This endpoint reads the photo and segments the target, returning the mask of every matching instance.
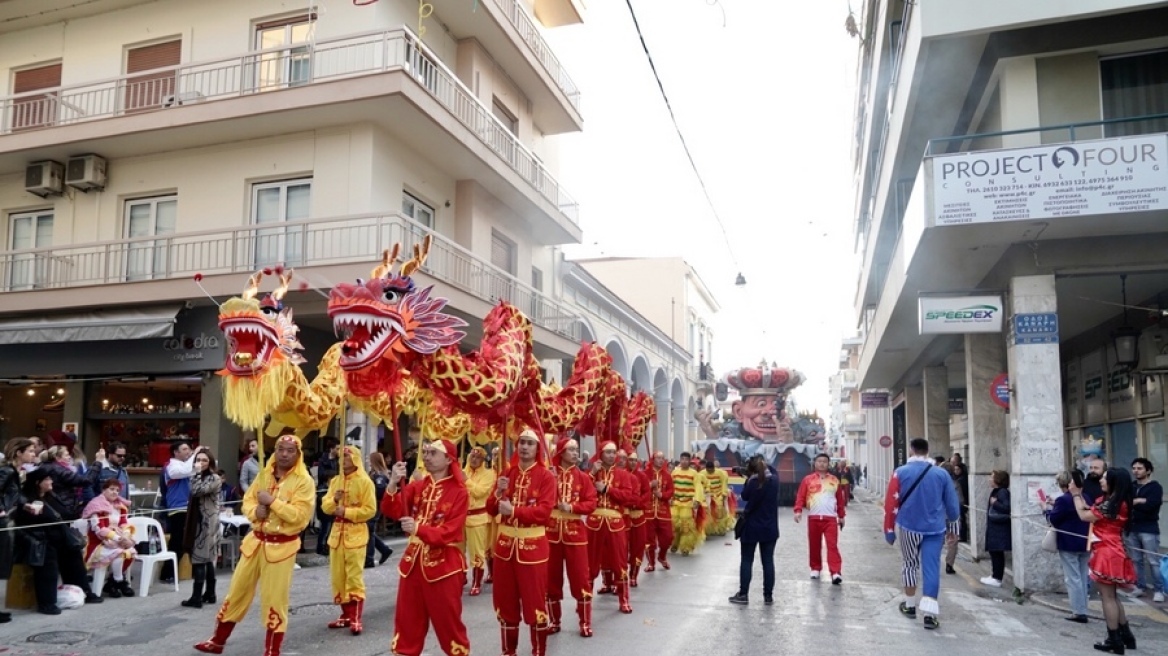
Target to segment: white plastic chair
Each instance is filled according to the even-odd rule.
[[[133,560],[141,563],[138,595],[142,597],[148,596],[150,586],[154,579],[155,573],[155,564],[169,559],[173,563],[175,593],[179,591],[178,576],[178,561],[177,554],[167,549],[166,537],[160,522],[152,518],[143,516],[133,516],[128,519],[128,524],[133,527],[135,540],[140,541],[148,541],[151,527],[159,538],[161,546],[161,551],[154,555],[138,553]]]
[[[91,587],[95,594],[101,594],[103,589],[108,568],[104,567],[92,571],[93,578]],[[71,528],[81,534],[87,541],[89,537],[89,521],[86,519],[77,519],[72,522]],[[85,554],[82,552],[83,559]]]

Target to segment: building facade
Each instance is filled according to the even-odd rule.
[[[1168,306],[1168,201],[1164,174],[1168,156],[1168,40],[1160,27],[1168,17],[1164,2],[1110,0],[1052,3],[869,0],[858,15],[859,73],[855,123],[856,247],[862,255],[855,306],[862,343],[855,367],[862,392],[888,392],[889,409],[874,408],[876,434],[892,437],[891,449],[872,451],[873,421],[866,421],[868,454],[889,459],[881,472],[903,461],[902,442],[913,437],[927,437],[935,454],[963,453],[971,471],[971,547],[981,553],[989,471],[1000,469],[1012,474],[1014,583],[1025,591],[1059,586],[1058,562],[1039,548],[1043,530],[1029,518],[1038,512],[1036,490],[1053,491],[1056,473],[1100,456],[1124,468],[1138,455],[1168,466],[1168,444],[1164,420],[1164,308]]]
[[[482,318],[499,299],[513,302],[533,320],[536,357],[546,361],[571,360],[583,335],[579,321],[544,287],[559,244],[580,242],[579,207],[556,178],[556,135],[582,130],[581,93],[542,35],[547,28],[583,21],[578,0],[430,0],[434,13],[421,19],[413,0],[385,0],[360,7],[347,0],[294,3],[283,0],[228,1],[48,0],[0,6],[0,63],[8,86],[0,100],[0,375],[12,384],[0,392],[0,438],[70,425],[88,453],[113,440],[125,441],[145,474],[160,463],[167,438],[189,434],[228,458],[238,449],[239,431],[221,419],[218,377],[225,346],[216,325],[217,302],[239,293],[251,271],[274,264],[294,267],[303,285],[286,299],[294,307],[310,366],[334,339],[325,311],[326,291],[338,281],[367,277],[384,249],[397,242],[409,249],[427,234],[435,236],[430,257],[415,277],[472,324],[467,345],[477,342]],[[212,301],[190,281],[198,273]]]

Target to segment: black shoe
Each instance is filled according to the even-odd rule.
[[[373,560],[366,560],[364,564],[364,568],[366,569],[370,569],[375,567],[375,564]]]
[[[213,605],[217,603],[217,599],[215,595],[210,593],[205,593],[201,599],[202,603],[206,605]]]
[[[925,615],[923,620],[923,624],[925,629],[933,630],[939,628],[940,624],[939,620],[937,617],[930,615]]]
[[[192,598],[181,601],[181,605],[185,607],[200,609],[203,604],[201,598]]]
[[[951,575],[956,574],[956,572],[955,568],[951,565],[946,565],[945,570],[946,574],[950,574]]]
[[[37,612],[41,614],[50,615],[61,615],[61,609],[55,605],[51,606],[37,607]]]
[[[748,598],[746,594],[739,592],[733,596],[729,597],[729,602],[733,604],[742,605],[748,605]]]
[[[0,624],[7,623],[11,621],[11,614],[6,612],[0,612]]]
[[[839,573],[831,575],[831,581],[833,585],[842,585],[842,577]]]
[[[159,579],[160,583],[167,584],[173,584],[176,580],[172,577],[162,577]]]
[[[89,604],[98,604],[104,602],[103,598],[99,595],[95,594],[91,592],[85,596],[84,603]]]
[[[117,582],[114,587],[119,590],[122,596],[131,598],[136,596],[136,593],[131,585],[129,581],[123,580],[124,581]]]
[[[386,551],[382,552],[379,559],[378,564],[383,564],[392,556],[393,552],[393,548],[387,548]]]
[[[772,596],[770,595],[765,595],[764,598],[764,604],[767,605],[773,605],[774,601]]]
[[[1064,618],[1065,620],[1084,624],[1088,623],[1089,620],[1087,615],[1072,615]]]
[[[907,606],[905,602],[901,601],[898,607],[900,612],[907,617],[915,619],[917,614],[916,608],[915,606],[911,607]]]
[[[1136,639],[1133,633],[1132,633],[1129,624],[1120,624],[1117,632],[1125,648],[1135,650],[1137,647]]]
[[[123,596],[120,589],[111,584],[112,585],[107,585],[103,591],[103,595],[112,598],[119,598]]]

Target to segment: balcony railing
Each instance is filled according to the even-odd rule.
[[[0,291],[13,292],[82,287],[151,280],[190,278],[197,273],[211,275],[254,272],[258,268],[278,264],[298,268],[351,263],[378,263],[383,249],[398,242],[407,253],[428,234],[433,234],[433,242],[422,272],[487,302],[509,301],[525,313],[533,323],[577,342],[583,334],[575,312],[470,252],[453,241],[402,215],[360,215],[356,216],[256,225],[224,230],[168,234],[70,246],[0,252]]]
[[[548,73],[563,92],[571,105],[579,112],[581,96],[579,89],[555,56],[551,48],[543,38],[533,19],[517,0],[492,0],[507,17]]]
[[[145,74],[133,74],[86,84],[38,90],[0,98],[0,135],[154,111],[190,104],[271,92],[350,77],[402,70],[413,76],[439,103],[576,226],[579,206],[537,158],[409,29],[404,28],[366,33],[308,43],[248,52],[233,57],[155,69]]]

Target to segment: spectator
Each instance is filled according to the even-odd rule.
[[[1047,520],[1056,531],[1056,542],[1072,613],[1066,620],[1081,623],[1088,623],[1089,554],[1087,544],[1088,524],[1081,519],[1075,509],[1074,495],[1068,490],[1073,481],[1081,485],[1083,475],[1078,470],[1061,472],[1055,480],[1063,494],[1056,499],[1047,499],[1048,508],[1045,513]]]
[[[748,478],[742,487],[742,497],[746,505],[744,511],[744,525],[740,539],[740,552],[739,591],[729,599],[731,603],[743,605],[748,604],[748,595],[752,576],[755,550],[758,550],[763,570],[763,588],[764,604],[773,604],[773,589],[775,581],[774,552],[779,536],[778,519],[778,482],[776,473],[768,467],[764,459],[756,456],[749,460],[747,466]]]
[[[321,504],[325,493],[332,478],[339,473],[339,445],[336,438],[327,436],[322,438],[324,450],[317,466],[317,496],[316,503],[317,514],[320,524],[315,551],[319,555],[329,556],[328,539],[334,519],[331,515],[323,512]]]
[[[1160,483],[1150,478],[1154,468],[1150,460],[1141,457],[1134,460],[1131,465],[1133,480],[1133,492],[1131,516],[1124,533],[1125,546],[1136,568],[1137,587],[1131,596],[1139,596],[1145,588],[1145,566],[1151,566],[1153,596],[1153,602],[1163,602],[1165,598],[1159,551],[1160,541],[1159,516],[1163,498],[1163,489]]]
[[[104,487],[105,482],[110,479],[115,479],[119,481],[120,492],[119,496],[124,499],[129,499],[129,480],[125,465],[127,450],[125,444],[118,442],[112,442],[107,449],[99,449],[95,457],[95,463],[98,467],[97,491],[100,492]]]
[[[951,575],[956,574],[955,565],[959,541],[959,535],[955,535],[947,532],[945,538],[945,552],[944,556],[946,573]],[[953,481],[954,492],[960,496],[960,492],[956,478],[956,469],[954,465],[950,460],[940,465],[940,467],[950,474]]]
[[[83,488],[93,489],[93,477],[79,475],[74,468],[70,449],[63,446],[55,446],[47,449],[41,453],[41,465],[37,468],[46,470],[53,479],[52,494],[58,502],[57,512],[66,520],[75,520],[80,518],[80,512],[83,507],[79,491]]]
[[[14,514],[15,523],[19,528],[16,552],[16,561],[29,565],[33,573],[33,585],[38,613],[58,616],[62,610],[56,604],[58,577],[66,584],[79,586],[85,594],[85,603],[101,603],[102,598],[92,592],[88,582],[80,544],[75,544],[67,532],[72,530],[66,525],[60,502],[53,493],[54,480],[48,468],[39,467],[27,474],[22,489],[21,505]]]
[[[1091,458],[1088,464],[1088,471],[1082,487],[1082,495],[1088,506],[1092,506],[1103,496],[1102,483],[1102,479],[1105,473],[1108,468],[1107,461],[1096,456]]]
[[[1011,506],[1009,487],[1009,474],[1001,470],[995,470],[990,473],[992,487],[987,504],[987,519],[985,539],[985,548],[991,559],[991,576],[979,579],[982,584],[993,587],[1001,587],[1005,569],[1005,552],[1010,551],[1012,547]]]
[[[192,475],[189,479],[190,493],[185,519],[183,551],[190,554],[194,581],[191,598],[180,602],[185,607],[201,608],[204,603],[213,604],[217,601],[215,593],[215,563],[220,535],[218,502],[223,480],[216,473],[215,458],[207,447],[198,447],[192,458]]]
[[[591,473],[591,467],[590,462],[591,458],[589,452],[585,450],[582,450],[580,456],[580,461],[578,466],[580,470],[586,473]]]
[[[370,537],[367,546],[364,567],[369,568],[374,567],[373,555],[375,550],[380,554],[379,564],[383,564],[392,554],[393,550],[377,534],[376,527],[382,516],[380,511],[381,501],[390,482],[390,472],[382,453],[375,451],[370,455],[370,468],[369,475],[374,484],[377,513],[368,523]]]
[[[950,460],[953,466],[953,477],[956,482],[961,513],[959,537],[960,541],[969,541],[969,525],[968,521],[969,497],[968,467],[964,463],[960,453],[954,453]]]
[[[100,493],[87,503],[82,513],[82,519],[87,520],[89,537],[85,557],[86,568],[94,572],[108,567],[111,575],[104,586],[103,594],[112,598],[133,597],[135,592],[125,577],[136,553],[134,539],[127,521],[131,502],[119,496],[120,486],[116,479],[110,478],[105,480]]]
[[[0,580],[9,578],[13,561],[13,532],[5,530],[10,524],[14,514],[21,504],[21,486],[23,475],[23,465],[32,462],[36,459],[35,445],[30,438],[14,438],[7,443],[5,449],[5,462],[0,468]],[[10,614],[0,611],[0,623],[5,623],[11,620]]]
[[[175,440],[170,445],[171,458],[164,469],[162,478],[164,486],[161,492],[167,512],[165,526],[169,536],[167,544],[180,561],[184,553],[186,516],[190,497],[190,480],[194,472],[192,456],[193,452],[189,443],[184,440]],[[160,580],[166,583],[172,583],[177,575],[170,561],[164,561]]]
[[[240,465],[239,480],[239,487],[243,494],[245,494],[258,475],[260,470],[261,464],[258,459],[258,443],[256,439],[252,439],[247,442],[248,455]]]

